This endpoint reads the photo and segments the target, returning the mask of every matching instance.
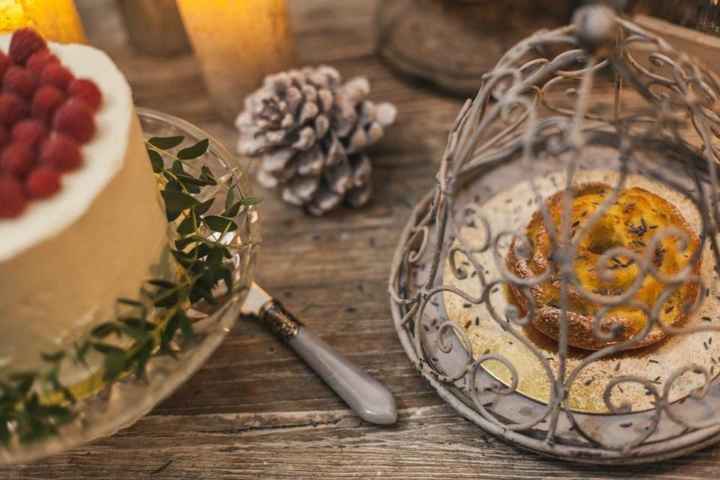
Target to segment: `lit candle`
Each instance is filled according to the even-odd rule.
[[[178,0],[181,14],[196,55],[202,67],[205,80],[214,106],[225,119],[232,121],[242,108],[244,97],[259,86],[265,75],[286,69],[291,62],[293,54],[288,26],[286,5],[284,0]]]
[[[47,39],[63,43],[84,43],[86,40],[82,24],[73,0],[0,0],[0,33],[12,32],[23,27],[29,26],[34,28]]]

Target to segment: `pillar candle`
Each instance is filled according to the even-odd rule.
[[[86,40],[83,28],[75,5],[73,0],[0,0],[0,33],[9,33],[26,26],[33,27],[48,40],[64,43],[84,43]]]
[[[178,0],[181,15],[194,50],[202,69],[212,102],[224,119],[232,121],[242,108],[244,97],[258,87],[265,75],[286,69],[292,62],[293,51],[289,31],[285,0]]]

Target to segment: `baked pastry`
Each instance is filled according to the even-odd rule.
[[[611,257],[609,268],[614,275],[611,281],[600,277],[598,269],[601,256],[611,248],[622,246],[642,257],[656,232],[671,226],[685,233],[689,241],[686,249],[681,251],[678,239],[670,236],[663,238],[654,253],[653,262],[658,271],[667,276],[675,275],[687,266],[700,244],[698,236],[676,208],[665,199],[642,188],[632,187],[621,191],[616,201],[582,238],[578,239],[578,247],[573,269],[579,286],[571,284],[568,290],[568,344],[582,349],[595,350],[627,340],[640,332],[647,322],[647,316],[643,310],[625,305],[611,308],[601,320],[601,330],[606,333],[614,332],[614,338],[607,340],[594,335],[592,326],[595,315],[603,308],[582,294],[581,290],[608,296],[622,295],[635,281],[641,268],[627,256]],[[509,287],[512,302],[526,315],[530,307],[528,297],[532,298],[535,308],[531,323],[536,329],[548,336],[557,339],[559,334],[560,308],[560,281],[556,265],[552,258],[555,247],[539,209],[532,217],[525,231],[530,245],[530,256],[518,255],[518,239],[512,242],[506,261],[511,272],[522,278],[535,277],[550,268],[551,276],[545,281],[531,288],[524,295],[515,284]],[[584,222],[613,190],[610,186],[600,183],[588,183],[572,189],[571,236],[578,235]],[[688,311],[697,298],[699,286],[697,282],[688,282],[676,290],[661,306],[660,321],[665,325],[677,325],[686,319]],[[632,299],[652,308],[659,299],[665,285],[649,272]],[[545,205],[555,226],[561,226],[563,194],[562,190],[547,199]],[[646,346],[662,339],[665,334],[656,326],[640,341],[634,344],[634,348]],[[698,275],[701,263],[699,257],[692,266],[692,272]]]
[[[42,352],[54,352],[99,322],[110,320],[118,297],[136,297],[142,282],[150,276],[150,268],[158,263],[167,244],[167,223],[158,201],[158,192],[127,81],[107,55],[89,46],[48,44],[30,30],[21,30],[14,37],[0,36],[0,69],[3,76],[3,92],[0,96],[0,271],[0,364],[26,367],[39,360]]]

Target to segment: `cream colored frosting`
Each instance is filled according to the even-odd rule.
[[[80,170],[64,176],[62,191],[47,201],[35,202],[19,219],[0,221],[0,365],[11,363],[14,367],[25,368],[39,363],[41,352],[51,352],[68,345],[94,325],[113,319],[115,300],[120,297],[136,297],[143,280],[157,274],[163,251],[167,245],[167,223],[159,206],[157,186],[144,145],[141,129],[133,107],[130,89],[124,77],[105,54],[91,47],[51,45],[52,49],[77,76],[95,79],[103,94],[104,102],[97,117],[98,129],[94,140],[83,148],[84,163]],[[8,38],[1,38],[0,48],[7,48]]]

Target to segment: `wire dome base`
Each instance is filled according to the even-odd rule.
[[[486,76],[476,99],[465,104],[450,134],[435,187],[417,207],[404,231],[394,259],[389,288],[395,325],[408,356],[444,399],[467,418],[513,444],[551,456],[587,463],[639,463],[679,456],[720,440],[720,312],[717,167],[720,154],[720,85],[716,76],[659,38],[609,10],[598,6],[581,8],[573,25],[536,34],[513,47]],[[590,289],[577,267],[584,254],[581,238],[595,238],[599,226],[624,194],[636,187],[669,204],[686,225],[624,225],[639,236],[636,245],[605,245],[589,269],[604,282],[627,275],[621,289]],[[552,246],[545,269],[522,276],[509,267],[510,250],[529,260],[540,250],[528,227],[532,218],[539,218]],[[600,183],[609,189],[579,220],[573,223],[578,189]],[[552,310],[555,331],[549,336],[537,330],[539,314]],[[574,348],[581,310],[586,318],[584,343],[597,346],[590,349]],[[632,327],[611,325],[619,312],[642,319]],[[681,260],[668,271],[668,244],[674,245]],[[551,211],[551,199],[557,198],[558,211]],[[558,297],[547,300],[548,288]],[[659,208],[661,218],[673,216]],[[653,295],[644,295],[651,284]]]

